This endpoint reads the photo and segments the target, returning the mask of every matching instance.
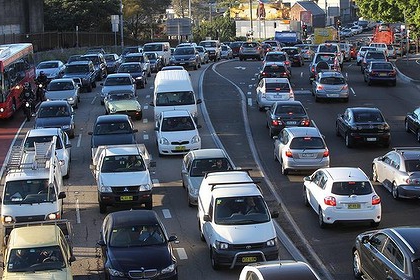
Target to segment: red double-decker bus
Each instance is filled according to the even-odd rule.
[[[11,117],[21,106],[20,96],[25,82],[29,82],[33,88],[34,84],[35,74],[35,67],[33,55],[33,46],[29,43],[20,43],[14,44],[0,45],[0,119],[6,119]]]

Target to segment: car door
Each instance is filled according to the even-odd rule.
[[[394,241],[390,238],[388,238],[384,246],[382,251],[383,255],[379,258],[376,259],[376,266],[378,267],[377,272],[377,279],[391,279],[395,280],[400,279],[406,279],[406,275],[404,275],[404,268],[407,261],[404,256],[403,252]]]
[[[384,174],[383,183],[389,190],[392,190],[392,187],[394,180],[399,172],[399,171],[401,164],[401,160],[399,155],[395,152],[390,152],[388,156],[389,163],[388,164],[384,170]]]
[[[313,207],[314,211],[318,213],[318,209],[320,208],[324,209],[324,198],[329,195],[328,183],[328,179],[327,175],[323,172],[320,172],[319,177],[319,179],[312,189],[313,201]]]
[[[347,109],[344,113],[344,114],[338,116],[336,125],[337,127],[337,132],[344,137],[347,131],[348,124],[351,119],[350,113]]]
[[[277,153],[279,161],[282,162],[283,152],[284,148],[288,143],[291,140],[289,135],[287,131],[283,129],[279,134],[279,141],[276,141]]]
[[[407,122],[410,130],[416,132],[420,126],[420,122],[419,118],[420,114],[420,108],[417,108],[414,112],[408,115],[407,118]]]
[[[318,203],[316,200],[316,196],[318,191],[317,189],[319,186],[320,181],[323,176],[323,174],[321,171],[317,171],[316,173],[312,175],[311,180],[306,184],[305,184],[307,191],[308,195],[308,199],[311,206],[314,210],[316,212],[318,212]]]
[[[372,235],[367,242],[361,243],[360,251],[361,265],[364,273],[371,279],[385,279],[377,276],[381,274],[380,269],[378,266],[378,260],[382,255],[382,250],[388,238],[385,234],[381,233],[377,233],[379,234]]]
[[[190,154],[187,154],[183,159],[181,170],[181,174],[183,186],[184,188],[187,186],[189,178],[190,171],[192,159]]]
[[[376,169],[378,180],[381,183],[386,187],[388,187],[389,183],[389,179],[388,177],[390,172],[389,170],[393,168],[392,165],[392,161],[393,157],[392,156],[392,152],[389,152],[384,156],[376,162]]]

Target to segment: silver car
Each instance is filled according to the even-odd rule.
[[[190,206],[197,205],[198,194],[201,183],[206,173],[210,172],[214,172],[232,170],[234,165],[223,149],[200,149],[198,150],[190,151],[184,156],[182,164],[181,173],[183,187],[186,188],[188,196],[188,205]]]
[[[394,199],[403,198],[420,198],[420,147],[401,147],[387,153],[383,156],[378,157],[373,160],[372,167],[372,177],[374,182],[379,182],[390,192],[391,192]]]
[[[51,81],[48,85],[46,90],[45,95],[46,100],[66,100],[72,107],[77,108],[80,101],[79,92],[80,88],[73,79],[69,78],[62,78],[60,79],[55,79]]]
[[[326,99],[343,100],[348,103],[349,95],[349,88],[345,78],[344,77],[341,72],[337,71],[321,71],[316,77],[312,84],[312,95],[315,96],[315,101],[317,102],[321,99]]]
[[[329,167],[330,163],[329,152],[323,137],[316,127],[287,127],[280,131],[279,135],[272,138],[275,139],[274,146],[274,159],[280,162],[281,166],[281,173],[286,176],[290,170],[315,170],[319,168]]]

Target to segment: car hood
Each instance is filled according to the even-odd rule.
[[[47,76],[49,77],[50,76],[55,76],[59,73],[59,69],[57,68],[49,68],[47,69],[37,69],[36,72],[36,76],[38,76],[41,71]]]
[[[173,55],[173,56],[176,60],[181,59],[186,59],[195,58],[195,55]]]
[[[142,268],[146,269],[156,269],[160,270],[167,267],[173,263],[171,256],[171,252],[167,246],[165,244],[161,245],[146,246],[136,247],[109,247],[107,251],[109,261],[112,267],[117,270],[126,272],[130,270],[138,270]]]
[[[191,187],[198,190],[200,187],[203,180],[203,177],[190,177],[189,180]]]
[[[31,272],[23,273],[25,272],[8,273],[3,275],[4,278],[15,280],[31,280],[35,279],[42,280],[56,280],[71,279],[71,274],[68,268],[66,269],[61,270],[39,271]]]
[[[76,93],[74,89],[72,90],[54,91],[49,91],[45,92],[45,96],[47,99],[54,100],[62,100],[70,98],[70,97],[74,97],[76,94]]]
[[[39,216],[57,212],[59,207],[57,201],[53,202],[48,202],[28,204],[13,204],[11,205],[7,204],[3,204],[1,208],[2,215],[6,215],[15,216],[18,214],[18,216]]]
[[[116,109],[116,111],[127,111],[125,110],[132,111],[141,110],[141,106],[140,105],[137,101],[133,100],[121,100],[117,101],[112,101],[108,102],[108,107]]]
[[[37,118],[35,122],[35,127],[37,128],[46,127],[58,127],[60,128],[65,125],[70,125],[71,123],[71,117],[55,117],[51,118]]]
[[[191,141],[192,138],[196,135],[198,135],[198,132],[195,130],[186,130],[186,131],[166,132],[161,132],[161,137],[165,137],[169,142],[174,142]]]
[[[102,91],[101,89],[101,94],[104,95],[108,94],[111,91],[119,90],[124,91],[133,91],[131,92],[135,93],[135,90],[134,85],[116,85],[114,86],[103,86]]]
[[[149,181],[150,176],[148,171],[142,171],[140,172],[121,172],[105,173],[101,173],[100,175],[100,179],[103,185],[110,186],[133,186],[143,184],[148,184],[150,180]]]
[[[135,138],[133,134],[109,134],[107,135],[96,135],[92,137],[92,145],[93,147],[97,147],[101,145],[108,145],[129,144],[135,144],[136,142]]]
[[[272,221],[258,224],[244,225],[215,225],[214,229],[217,235],[220,239],[216,238],[216,239],[232,244],[239,244],[256,243],[265,242],[276,237],[276,233]]]

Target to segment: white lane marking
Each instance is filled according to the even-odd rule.
[[[350,89],[352,92],[355,97],[356,95],[356,94],[353,88],[351,87]]]
[[[159,180],[157,179],[152,179],[152,180],[154,187],[159,187],[160,185]]]
[[[148,94],[147,93],[146,98],[150,98],[150,95]]]
[[[176,251],[178,255],[179,259],[184,260],[184,259],[188,259],[186,252],[184,248],[175,248]]]
[[[79,134],[77,143],[77,147],[80,147],[81,143],[82,134]]]
[[[148,140],[149,139],[149,135],[147,134],[146,133],[143,137],[144,140]]]
[[[145,110],[147,110],[149,108],[148,105],[144,105],[143,108]]]
[[[143,121],[144,125],[146,123],[148,123],[148,119],[146,118],[144,118]]]
[[[303,77],[304,75],[304,73],[302,71],[300,74],[300,77]]]
[[[152,85],[149,89],[153,90],[154,88]]]
[[[248,102],[248,106],[252,106],[252,98],[248,98],[247,100]]]
[[[79,224],[81,223],[80,212],[79,201],[77,197],[76,202],[76,206],[75,204],[76,212],[76,223]]]
[[[173,217],[171,215],[171,214],[169,209],[162,209],[162,211],[164,218],[168,219]]]
[[[347,80],[348,78],[348,73],[346,71],[345,76]]]
[[[97,96],[95,96],[92,101],[91,104],[92,106],[94,104],[97,98]]]
[[[251,88],[255,85],[252,84],[249,84],[248,87]]]
[[[252,93],[251,92],[247,92],[247,95],[251,95]]]

